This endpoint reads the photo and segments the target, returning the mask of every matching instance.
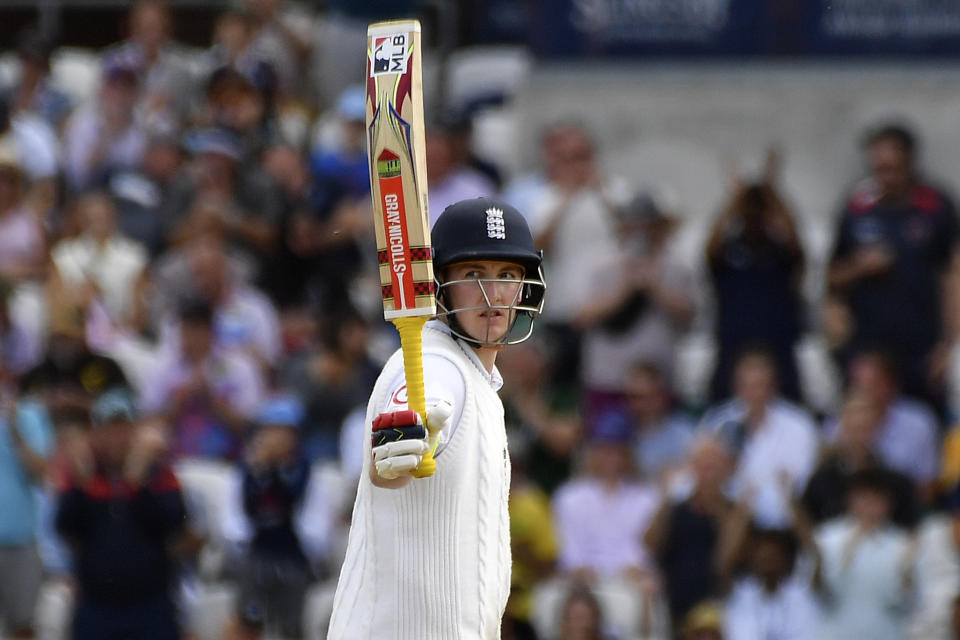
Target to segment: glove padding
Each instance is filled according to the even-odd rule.
[[[411,409],[381,414],[375,417],[372,424],[372,441],[375,466],[378,474],[385,479],[393,479],[410,472],[418,466],[422,457],[431,448],[427,438],[427,431],[418,413]],[[427,409],[427,423],[431,433],[442,430],[452,414],[452,405],[445,401],[439,401]]]

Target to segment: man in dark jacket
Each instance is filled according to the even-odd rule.
[[[88,443],[76,445],[68,454],[73,467],[61,495],[56,520],[56,529],[70,543],[73,553],[75,574],[79,587],[72,632],[74,640],[178,640],[180,635],[170,592],[174,582],[169,543],[181,530],[185,521],[185,507],[177,479],[161,458],[168,446],[162,426],[150,423],[136,424],[133,405],[125,391],[111,390],[98,397],[90,411],[94,427]]]

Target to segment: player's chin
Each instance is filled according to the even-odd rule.
[[[499,345],[508,332],[506,327],[497,327],[491,326],[485,336],[485,342],[490,345]]]

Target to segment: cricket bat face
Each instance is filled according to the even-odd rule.
[[[385,318],[389,320],[405,317],[434,315],[436,310],[427,204],[420,41],[420,25],[416,20],[375,23],[368,28],[367,73],[366,79],[367,101],[366,116],[371,183],[380,276]]]

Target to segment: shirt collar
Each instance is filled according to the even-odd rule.
[[[503,379],[497,367],[495,365],[492,372],[487,371],[473,348],[465,341],[454,336],[448,326],[440,320],[431,320],[427,322],[427,326],[433,329],[440,331],[454,339],[458,345],[468,358],[477,368],[494,391],[499,391],[503,385]]]

